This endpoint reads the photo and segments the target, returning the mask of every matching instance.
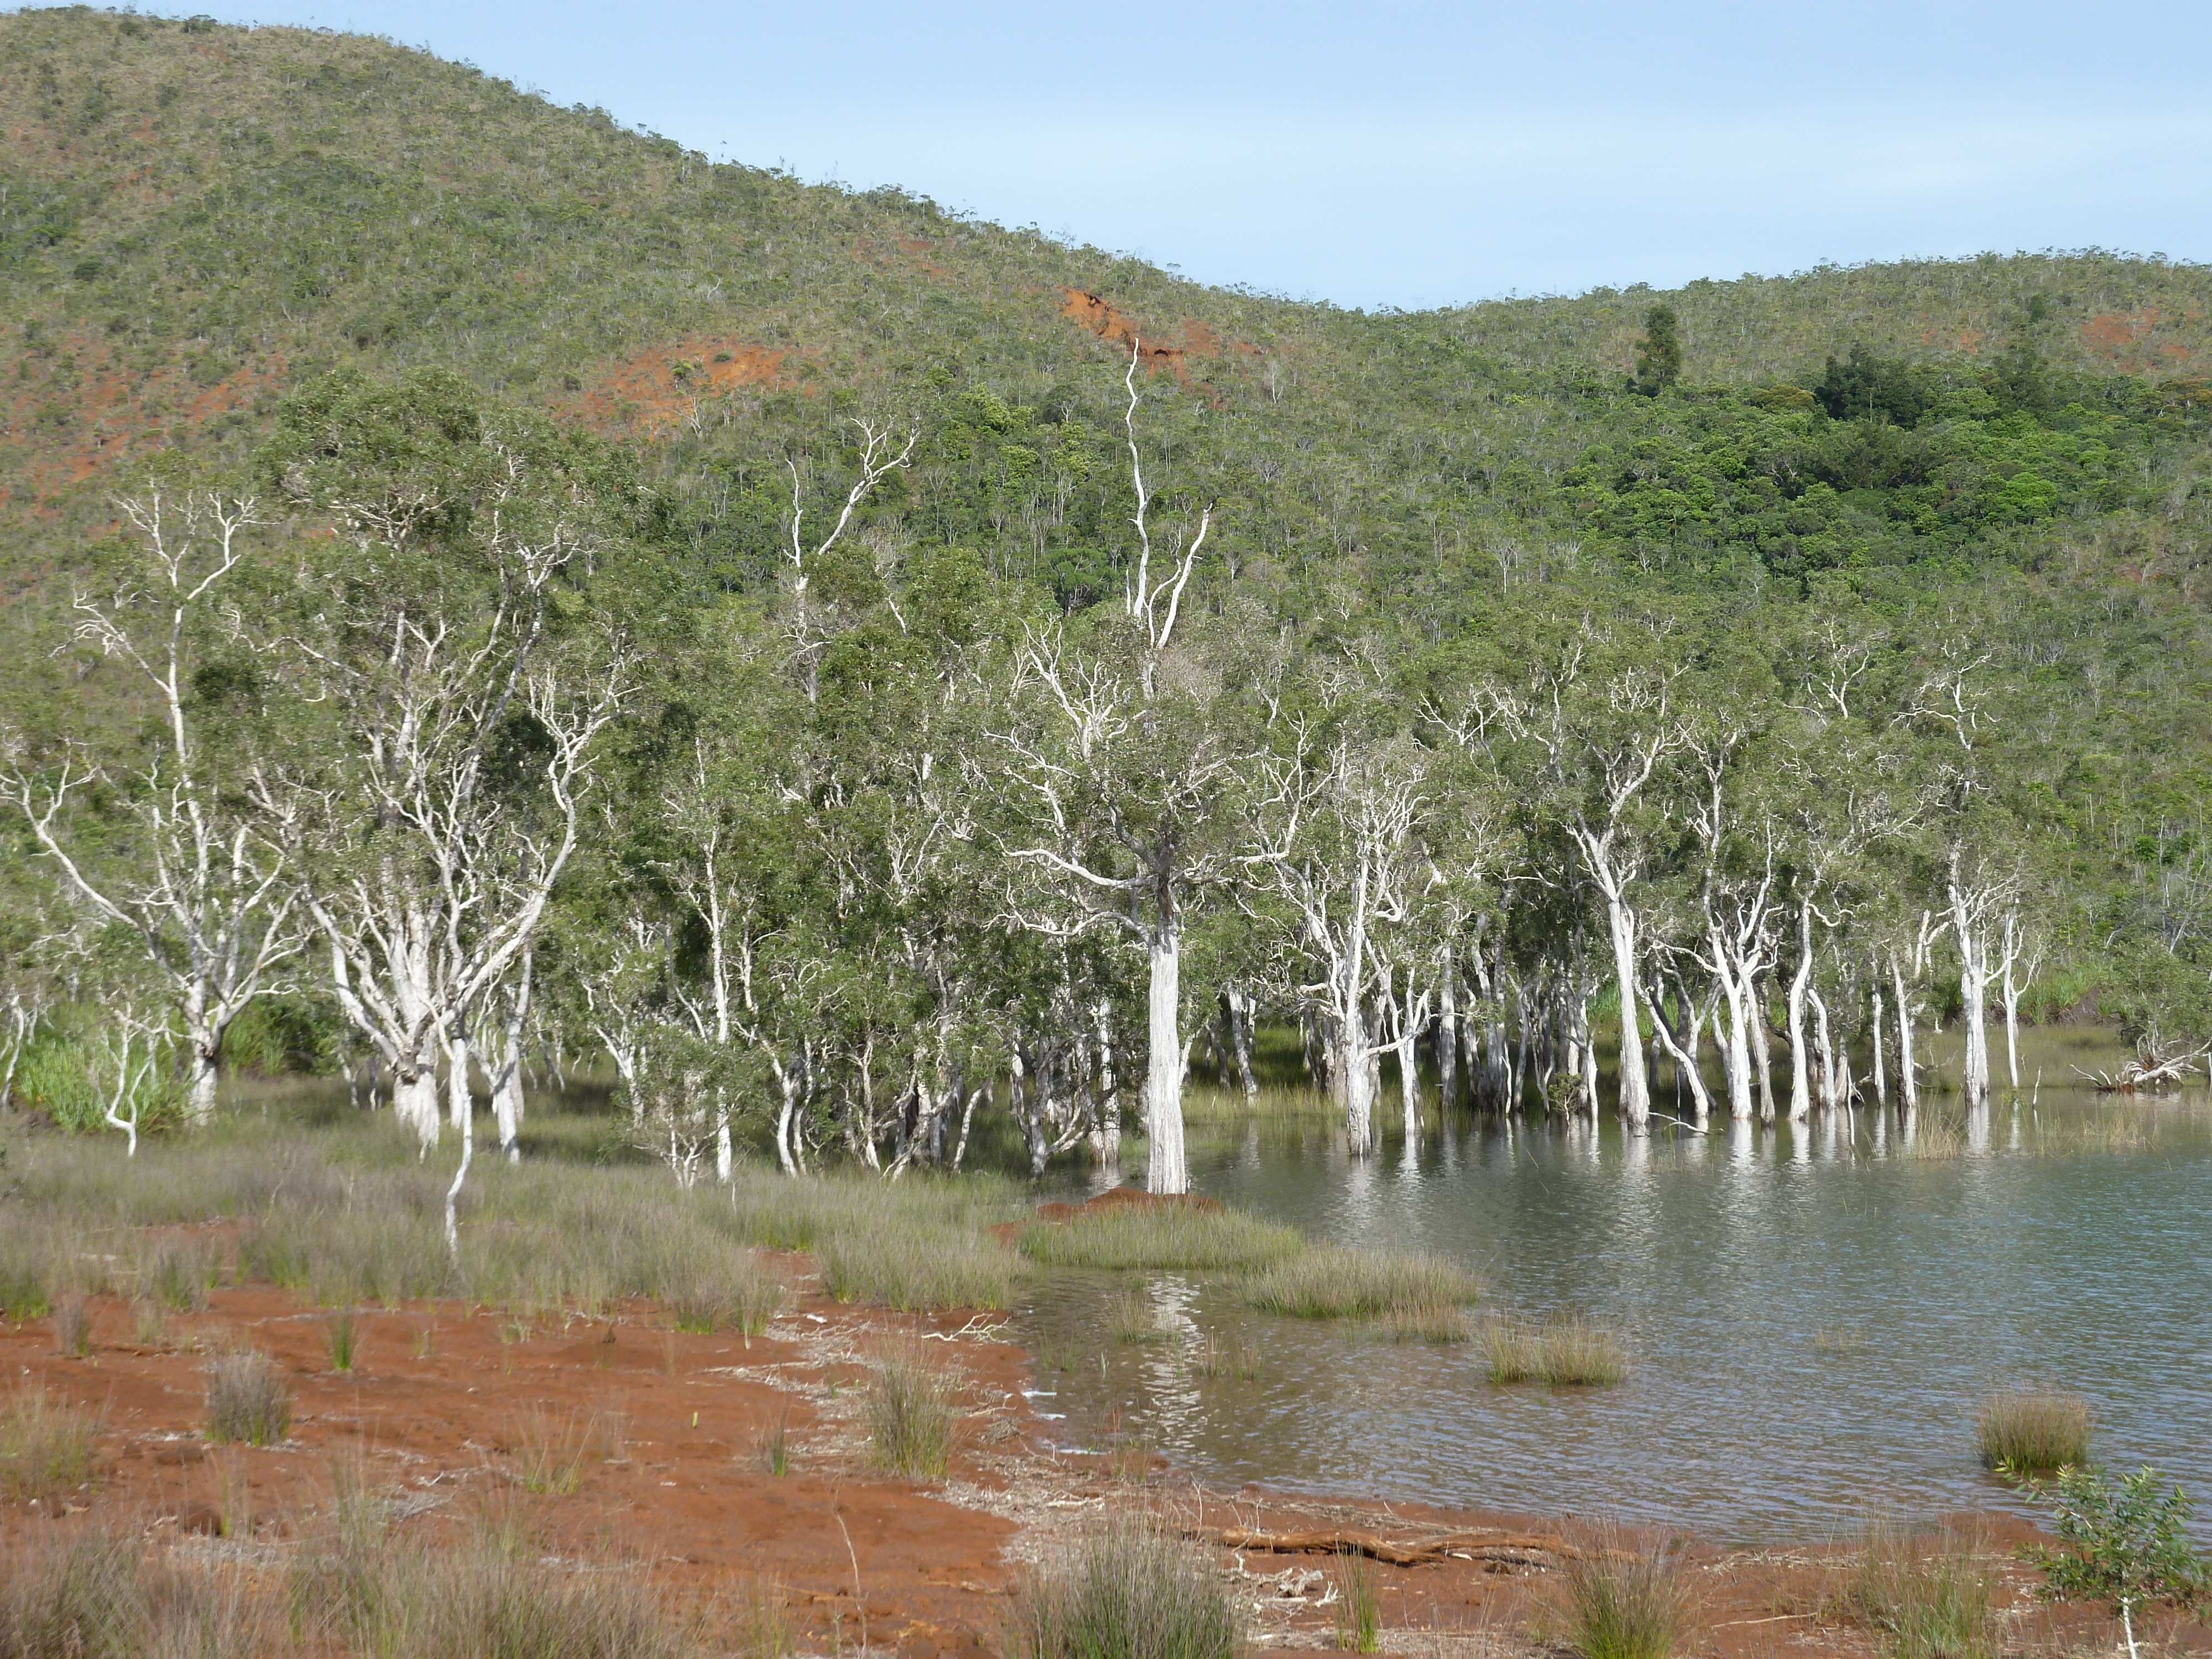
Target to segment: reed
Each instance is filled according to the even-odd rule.
[[[1438,1255],[1326,1246],[1314,1248],[1260,1274],[1247,1288],[1247,1301],[1261,1310],[1309,1318],[1376,1317],[1412,1310],[1462,1306],[1475,1302],[1483,1289],[1478,1278],[1455,1262]]]
[[[1066,1222],[1033,1222],[1021,1231],[1018,1248],[1031,1260],[1048,1266],[1121,1270],[1260,1270],[1287,1260],[1306,1249],[1306,1240],[1296,1229],[1270,1223],[1237,1211],[1184,1203],[1134,1202],[1083,1212]]]
[[[1987,1468],[2034,1474],[2087,1462],[2093,1418],[2087,1401],[2076,1394],[2040,1389],[2002,1391],[1982,1401],[1976,1417],[1981,1460]]]
[[[1056,1551],[1016,1585],[1005,1646],[1009,1659],[1236,1659],[1243,1640],[1237,1604],[1212,1562],[1197,1549],[1129,1517],[1109,1522]]]

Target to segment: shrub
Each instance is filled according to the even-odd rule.
[[[1010,1659],[1235,1659],[1241,1635],[1236,1602],[1211,1563],[1200,1551],[1129,1518],[1109,1522],[1050,1557],[1016,1587],[1006,1646]]]
[[[1562,1574],[1573,1644],[1586,1659],[1668,1659],[1688,1620],[1690,1601],[1677,1557],[1668,1552],[1631,1552],[1607,1535],[1583,1553],[1566,1559]]]
[[[15,1500],[47,1499],[86,1486],[93,1479],[98,1421],[91,1413],[49,1398],[42,1388],[29,1386],[15,1390],[0,1411],[0,1495]]]
[[[2082,1463],[2060,1469],[2053,1490],[2032,1479],[2026,1485],[2032,1495],[2051,1501],[2055,1528],[2071,1550],[2037,1549],[2031,1554],[2046,1573],[2048,1593],[2060,1598],[2109,1601],[2119,1610],[2131,1633],[2131,1610],[2154,1598],[2198,1601],[2212,1595],[2212,1568],[2193,1551],[2186,1531],[2192,1505],[2178,1485],[2160,1492],[2158,1472],[2146,1466],[2133,1475],[2112,1478],[2095,1467]]]
[[[1571,1316],[1540,1326],[1507,1316],[1486,1322],[1481,1336],[1491,1382],[1500,1383],[1537,1382],[1551,1386],[1611,1386],[1625,1380],[1629,1370],[1625,1350],[1617,1334]]]
[[[241,1349],[214,1356],[206,1363],[206,1431],[209,1439],[219,1444],[240,1443],[258,1447],[281,1443],[289,1433],[292,1407],[289,1387],[270,1356],[256,1349]]]
[[[2004,1391],[1982,1401],[1977,1420],[1981,1459],[1990,1468],[2028,1474],[2047,1472],[2087,1462],[2092,1417],[2087,1402],[2079,1395],[2046,1391]]]
[[[1878,1635],[1892,1659],[1986,1659],[1995,1652],[1994,1577],[1987,1563],[1965,1540],[1949,1540],[1930,1549],[1896,1529],[1876,1528],[1861,1557],[1847,1597],[1853,1612]]]
[[[1475,1276],[1449,1259],[1431,1254],[1404,1254],[1329,1246],[1313,1249],[1277,1265],[1257,1278],[1248,1289],[1248,1300],[1259,1310],[1309,1318],[1371,1317],[1411,1310],[1464,1305],[1476,1301],[1482,1286]]]
[[[950,1380],[916,1352],[894,1349],[879,1359],[866,1397],[866,1413],[873,1458],[879,1468],[911,1478],[939,1479],[946,1474],[952,1449],[956,1413]]]
[[[1024,1255],[1044,1265],[1111,1269],[1261,1269],[1287,1260],[1306,1248],[1306,1240],[1293,1228],[1268,1223],[1237,1211],[1176,1203],[1134,1202],[1081,1212],[1064,1223],[1034,1222],[1023,1229],[1018,1243]]]
[[[0,1545],[0,1656],[7,1659],[145,1659],[145,1656],[266,1654],[283,1651],[270,1606],[252,1594],[250,1582],[237,1570],[150,1553],[140,1539],[102,1528],[70,1530]]]

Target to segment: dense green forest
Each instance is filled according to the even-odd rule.
[[[1967,1014],[1966,1102],[2003,1085],[1984,1024],[2074,1015],[2119,1021],[2148,1074],[2179,1072],[2209,1042],[2203,594],[2212,390],[2203,269],[2094,252],[1872,266],[1372,315],[1218,289],[880,191],[857,194],[726,164],[381,40],[64,9],[0,19],[0,287],[8,302],[0,458],[9,1091],[66,1123],[125,1130],[204,1115],[222,1064],[344,1068],[434,1141],[441,1077],[489,1091],[511,1146],[526,1074],[611,1056],[640,1139],[690,1180],[754,1148],[785,1164],[958,1163],[978,1118],[1016,1125],[1033,1168],[1079,1148],[1114,1159],[1125,1098],[1140,1111],[1154,1187],[1182,1185],[1179,1094],[1189,1065],[1251,1087],[1255,1027],[1294,1025],[1358,1152],[1376,1143],[1386,1066],[1459,1102],[1688,1121],[1919,1098],[1916,1033]]]

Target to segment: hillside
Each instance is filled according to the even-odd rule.
[[[164,448],[220,465],[251,446],[282,392],[341,363],[384,374],[429,363],[652,450],[702,556],[741,574],[762,529],[700,471],[818,438],[840,392],[872,399],[976,393],[983,457],[945,458],[979,501],[954,538],[1026,542],[1027,564],[1076,602],[1097,586],[1081,514],[1024,511],[1023,468],[1067,483],[1073,451],[1054,416],[1078,411],[1107,426],[1125,340],[1145,338],[1158,385],[1174,386],[1198,487],[1250,501],[1223,533],[1280,589],[1353,550],[1374,580],[1434,586],[1438,548],[1532,522],[1556,537],[1611,535],[1741,549],[1741,526],[1682,526],[1683,502],[1592,502],[1593,460],[1618,449],[1633,472],[1663,471],[1722,432],[1736,448],[1787,443],[1726,395],[1817,379],[1826,358],[1859,345],[1968,381],[2021,334],[2032,304],[2035,346],[2057,374],[2185,386],[2212,368],[2208,272],[2096,254],[1825,270],[1806,275],[1373,317],[1191,285],[1139,264],[954,217],[890,191],[854,194],[703,159],[586,110],[561,110],[478,73],[380,41],[319,33],[181,24],[72,8],[0,19],[0,285],[11,319],[0,479],[15,581],[66,556],[118,482]],[[1767,564],[1869,563],[1923,556],[1932,525],[1864,495],[1812,527],[1752,532]],[[1650,304],[1663,298],[1681,317],[1684,384],[1707,395],[1662,406],[1616,395]]]

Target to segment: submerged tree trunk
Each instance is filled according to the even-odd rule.
[[[1449,1114],[1458,1103],[1459,1054],[1459,1022],[1457,1005],[1457,970],[1452,953],[1448,947],[1441,955],[1438,991],[1439,1005],[1434,1041],[1442,1110]]]
[[[1988,1105],[1990,1090],[1986,1021],[1989,977],[1985,940],[1981,935],[1969,898],[1960,884],[1954,870],[1949,889],[1953,923],[1960,954],[1960,989],[1965,1037],[1962,1083],[1966,1105],[1970,1112]]]
[[[1620,1009],[1619,1109],[1631,1135],[1648,1134],[1650,1108],[1649,1082],[1637,1008],[1635,916],[1626,902],[1608,897],[1608,923]],[[1595,1067],[1593,1055],[1589,1080],[1593,1111],[1595,1104]]]
[[[1094,1159],[1100,1169],[1118,1177],[1121,1160],[1120,1103],[1110,1022],[1111,1006],[1109,999],[1101,996],[1093,1006],[1097,1053],[1097,1125],[1092,1136]]]
[[[1884,1003],[1880,982],[1877,978],[1869,983],[1870,1009],[1869,1030],[1873,1085],[1877,1107],[1886,1109],[1888,1099],[1885,1064]]]
[[[1913,1048],[1913,1018],[1911,1005],[1900,966],[1893,957],[1891,969],[1896,1002],[1896,1022],[1899,1042],[1898,1060],[1899,1104],[1901,1115],[1909,1122],[1918,1104],[1917,1067]]]
[[[1770,1125],[1777,1121],[1777,1103],[1772,1084],[1772,1068],[1766,994],[1753,976],[1747,975],[1745,983],[1754,1075],[1759,1103],[1759,1120]]]
[[[1803,1121],[1809,1115],[1811,1103],[1808,1044],[1806,1021],[1808,994],[1814,965],[1811,937],[1812,914],[1809,902],[1801,901],[1799,908],[1800,955],[1786,993],[1785,1006],[1791,1065],[1789,1115],[1791,1122]]]
[[[1188,1190],[1181,1097],[1184,1056],[1179,1026],[1180,934],[1170,923],[1156,930],[1149,943],[1148,1052],[1145,1113],[1149,1146],[1146,1190],[1158,1194],[1180,1194]]]

